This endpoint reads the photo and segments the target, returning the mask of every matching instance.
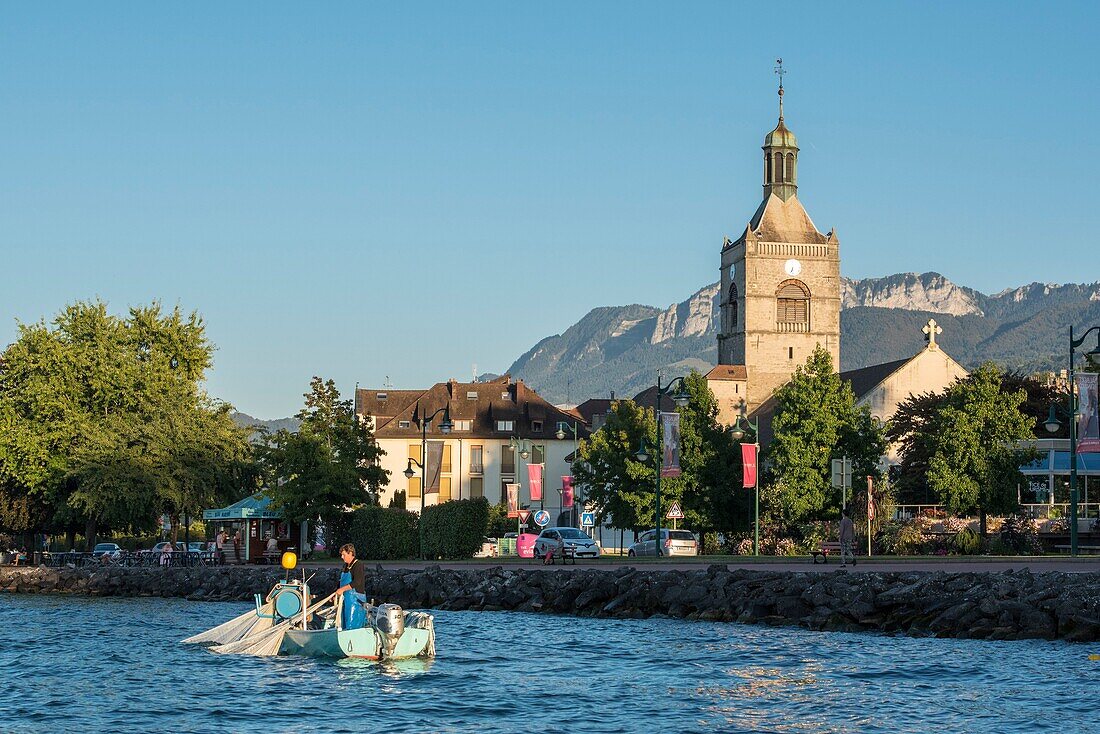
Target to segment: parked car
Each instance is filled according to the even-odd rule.
[[[106,559],[116,560],[121,557],[122,551],[120,546],[114,543],[99,543],[94,548],[92,552],[93,559],[100,560]]]
[[[667,556],[694,556],[699,554],[699,545],[695,537],[690,531],[661,528],[662,543],[661,554]],[[652,556],[656,555],[654,540],[656,536],[656,530],[651,530],[643,533],[638,539],[628,550],[627,556]]]
[[[172,545],[169,541],[161,541],[156,544],[150,549],[140,551],[143,553],[159,554],[163,553],[165,548]],[[176,552],[185,552],[187,549],[183,542],[176,542],[174,550]]]
[[[473,558],[484,558],[493,557],[498,554],[497,545],[497,541],[484,536],[481,548],[473,554]]]
[[[593,539],[581,530],[571,527],[549,527],[544,529],[536,539],[534,546],[534,558],[543,558],[551,548],[556,552],[563,544],[574,549],[575,558],[595,558],[600,556],[600,548]]]

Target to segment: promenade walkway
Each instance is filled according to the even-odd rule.
[[[1100,573],[1100,556],[1084,556],[1076,558],[1051,556],[1037,557],[886,557],[858,558],[858,565],[842,568],[835,559],[826,564],[813,564],[809,557],[758,557],[720,556],[667,559],[610,557],[592,561],[578,560],[576,565],[543,565],[541,561],[511,557],[489,558],[455,562],[433,561],[364,561],[370,569],[379,566],[386,570],[405,569],[415,570],[433,566],[449,569],[467,569],[500,566],[511,568],[544,569],[548,570],[596,568],[606,570],[618,567],[633,567],[650,570],[705,570],[710,564],[722,564],[733,570],[741,569],[775,572],[835,573],[941,571],[950,573],[969,572],[995,573],[1028,569],[1032,572]],[[336,561],[314,563],[306,560],[305,566],[336,566]]]

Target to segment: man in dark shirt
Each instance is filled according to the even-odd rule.
[[[343,573],[350,574],[350,579],[346,581],[342,578],[342,585],[337,590],[338,594],[351,590],[359,594],[365,594],[365,572],[363,563],[356,556],[356,551],[354,545],[349,543],[342,546],[339,553],[344,562]]]
[[[337,595],[342,595],[342,629],[347,630],[359,629],[364,626],[366,614],[363,604],[365,600],[365,576],[363,563],[357,559],[354,545],[349,543],[342,546],[340,552],[344,565],[339,581],[340,585],[336,591]]]

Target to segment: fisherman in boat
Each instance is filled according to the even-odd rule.
[[[356,556],[356,551],[353,544],[348,543],[343,545],[340,550],[340,555],[345,564],[339,580],[340,585],[335,594],[342,595],[343,610],[342,615],[342,627],[346,630],[359,629],[364,625],[366,616],[363,604],[365,600],[365,572],[363,563]]]

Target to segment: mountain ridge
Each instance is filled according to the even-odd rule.
[[[957,361],[970,368],[990,359],[1007,368],[1033,371],[1058,368],[1064,357],[1062,324],[1100,321],[1100,282],[1076,284],[1029,283],[991,295],[954,283],[937,272],[895,274],[879,278],[841,279],[841,369],[845,371],[910,357],[925,345],[921,328],[932,317],[945,329],[937,340]],[[545,337],[512,363],[508,371],[554,403],[576,403],[592,397],[633,394],[654,383],[657,368],[674,374],[694,368],[706,371],[716,363],[720,294],[717,282],[664,309],[640,304],[596,307],[560,334]]]

